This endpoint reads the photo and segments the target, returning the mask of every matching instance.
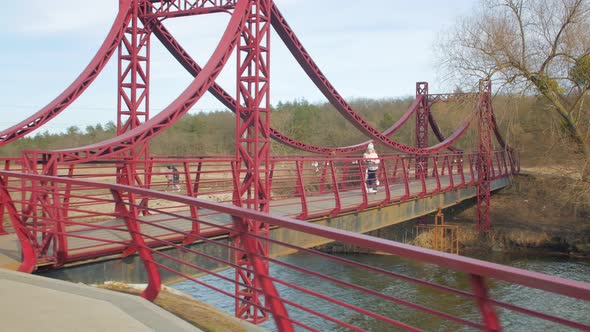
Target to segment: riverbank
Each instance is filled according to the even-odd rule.
[[[476,212],[475,201],[467,202],[453,209],[445,210],[447,224],[456,224],[459,228],[459,239],[463,250],[481,250],[510,251],[526,249],[543,250],[558,253],[590,257],[590,188],[585,188],[583,184],[564,174],[557,175],[537,172],[526,172],[514,178],[513,185],[492,195],[491,202],[491,230],[489,234],[479,235],[475,226]],[[417,238],[413,243],[427,246],[429,242],[427,238]]]
[[[491,197],[491,232],[480,235],[475,224],[476,216],[476,198],[468,200],[444,210],[445,224],[458,228],[459,252],[470,256],[469,252],[509,252],[526,251],[586,257],[590,257],[590,183],[587,188],[568,174],[556,174],[548,172],[534,172],[526,171],[521,175],[514,177],[511,185],[494,193]],[[418,220],[395,225],[368,233],[373,236],[433,249],[434,232],[426,228],[417,228]],[[315,248],[330,253],[374,253],[358,247],[341,243],[331,243]],[[445,238],[445,248],[451,248],[451,237],[449,233]],[[426,216],[426,223],[434,225],[434,216]]]

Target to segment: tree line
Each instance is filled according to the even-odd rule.
[[[494,110],[504,136],[510,144],[520,151],[524,163],[535,164],[550,162],[554,165],[583,156],[571,143],[567,128],[563,127],[559,118],[549,113],[544,117],[536,117],[537,109],[545,109],[548,105],[542,96],[516,96],[501,95],[493,97]],[[155,155],[231,155],[235,153],[235,114],[227,110],[187,115],[150,141],[150,154]],[[363,135],[328,103],[311,103],[303,99],[279,103],[273,107],[271,114],[272,127],[293,138],[308,144],[332,147],[355,145],[368,139]],[[112,122],[82,128],[72,126],[62,133],[42,132],[36,135],[31,135],[0,148],[0,155],[4,157],[19,157],[23,150],[49,150],[76,147],[98,142],[116,136],[116,125]],[[407,111],[414,97],[381,99],[356,99],[350,101],[351,106],[369,123],[381,131],[388,129]],[[431,110],[444,135],[448,137],[476,109],[477,99],[471,99],[434,105]],[[415,121],[412,117],[392,138],[400,142],[414,146]],[[477,150],[477,124],[473,123],[463,139],[457,142],[456,146],[466,150]],[[304,153],[272,141],[271,152],[278,155]],[[386,147],[377,145],[379,153],[397,152]],[[430,132],[430,144],[437,144],[435,136]]]

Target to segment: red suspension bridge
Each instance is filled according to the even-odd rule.
[[[381,133],[365,120],[342,98],[311,58],[272,0],[119,0],[119,11],[105,42],[78,78],[46,107],[0,134],[0,145],[8,144],[38,129],[70,105],[95,79],[117,50],[118,70],[117,136],[108,140],[71,149],[24,151],[20,158],[4,159],[5,170],[0,172],[1,211],[8,224],[0,226],[1,242],[20,244],[19,270],[27,273],[86,264],[88,260],[135,257],[148,284],[141,296],[154,301],[165,281],[187,279],[235,300],[235,316],[258,324],[272,317],[279,331],[319,329],[290,315],[295,310],[352,330],[363,329],[341,318],[329,316],[310,305],[313,301],[296,301],[280,294],[285,287],[388,325],[410,330],[421,330],[404,322],[404,317],[385,316],[272,275],[268,266],[279,265],[313,279],[348,288],[365,296],[423,313],[459,326],[493,331],[502,330],[501,313],[509,311],[573,328],[590,330],[590,324],[497,300],[490,295],[489,279],[530,287],[584,301],[590,300],[590,285],[420,248],[359,234],[428,213],[475,196],[477,201],[477,227],[483,233],[490,231],[490,191],[506,186],[519,169],[518,155],[503,140],[493,113],[490,81],[482,81],[476,94],[429,94],[427,82],[416,83],[416,98],[405,113],[388,129]],[[275,31],[313,82],[343,117],[368,138],[365,142],[343,147],[314,146],[289,137],[270,126],[271,31]],[[186,114],[208,90],[236,115],[234,156],[154,156],[149,153],[149,141]],[[480,318],[473,319],[380,292],[346,280],[320,274],[306,267],[289,264],[275,257],[300,251],[357,267],[380,278],[408,283],[472,301]],[[468,276],[470,288],[451,287],[308,249],[333,240],[455,270]],[[164,19],[222,12],[232,16],[212,56],[203,67],[196,63],[164,26]],[[150,43],[153,34],[194,77],[192,82],[167,108],[150,118]],[[473,110],[451,135],[443,135],[430,108],[436,104],[459,99],[474,100]],[[373,142],[393,151],[382,155],[378,176],[381,187],[378,193],[370,196],[364,183],[366,165],[357,153]],[[215,80],[233,53],[237,54],[236,97],[229,94]],[[415,118],[415,145],[404,144],[391,137]],[[271,156],[270,139],[307,153],[303,156]],[[178,165],[177,173],[182,195],[165,192],[169,184],[165,177],[175,175],[165,165]],[[477,131],[476,145],[471,152],[455,148],[457,142],[467,136],[468,128]],[[212,275],[233,286],[233,293],[201,280],[200,275]],[[215,271],[234,268],[235,278],[229,278]],[[368,216],[352,222],[346,220],[356,214]],[[430,133],[439,142],[430,146]],[[369,222],[370,216],[378,216],[379,222]]]

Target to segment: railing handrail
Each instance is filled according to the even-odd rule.
[[[275,155],[271,156],[271,160],[275,161],[300,160],[320,161],[345,160],[353,160],[362,159],[362,152],[357,154],[337,155],[333,156],[317,154],[310,154],[304,155],[300,154],[286,155]],[[237,160],[235,155],[195,155],[187,156],[165,155],[154,155],[150,157],[150,161],[176,161],[180,162],[195,161],[209,161],[213,160],[220,161],[232,161]],[[130,159],[116,159],[103,159],[80,163],[81,165],[102,164],[109,163],[132,162],[143,163],[146,161],[134,161]],[[469,152],[448,152],[440,152],[428,155],[426,157],[459,156],[464,156],[472,154],[477,154],[477,151]],[[413,154],[390,152],[379,153],[381,158],[412,158],[417,156]],[[22,161],[23,157],[0,157],[0,161]],[[498,149],[491,151],[494,153],[505,153],[506,149]]]

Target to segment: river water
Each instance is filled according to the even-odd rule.
[[[285,262],[310,269],[316,272],[341,278],[346,274],[346,279],[375,290],[443,311],[475,322],[479,322],[479,312],[472,301],[428,288],[389,279],[377,278],[363,270],[339,264],[327,259],[306,254],[298,254],[280,258]],[[351,290],[328,283],[316,283],[301,275],[276,264],[271,264],[271,274],[281,279],[308,288],[314,288],[350,304],[400,320],[407,324],[429,331],[470,331],[475,329],[448,322],[433,316],[373,298],[362,296]],[[590,325],[590,302],[577,300],[521,286],[500,282],[490,282],[490,292],[494,299],[563,317]],[[469,256],[523,269],[590,283],[590,261],[562,256],[521,254],[483,253]],[[346,258],[384,269],[469,291],[470,286],[467,277],[463,274],[433,265],[408,261],[395,256],[371,255],[345,255]],[[294,301],[309,301],[305,304],[316,310],[370,331],[402,331],[376,320],[368,319],[362,315],[348,312],[320,301],[310,300],[297,291],[279,285],[278,289],[282,296]],[[498,309],[504,331],[573,331],[573,329],[522,315],[502,309]],[[233,314],[233,299],[191,282],[184,282],[173,287],[191,295],[200,300]],[[349,331],[330,322],[290,308],[289,313],[291,317],[323,331]],[[233,293],[233,287],[228,282],[226,286],[216,278],[205,276],[202,280]],[[273,320],[261,324],[267,330],[276,331]],[[233,271],[228,270],[221,273],[233,279]]]

